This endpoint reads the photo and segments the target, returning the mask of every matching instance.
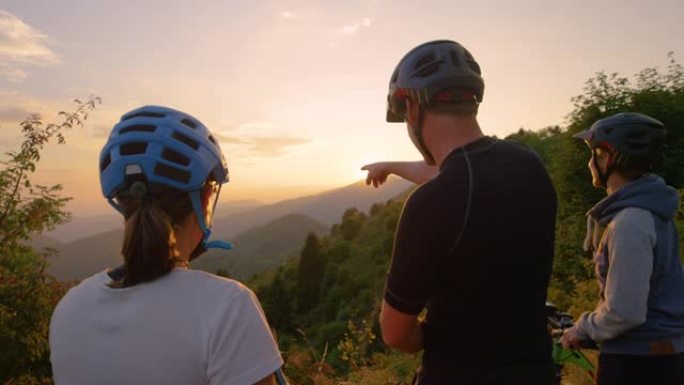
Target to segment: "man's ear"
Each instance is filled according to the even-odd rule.
[[[411,126],[417,126],[419,122],[418,123],[419,117],[419,104],[414,102],[409,98],[405,98],[405,119],[407,123]]]
[[[608,150],[606,149],[600,152],[599,160],[605,164],[606,169],[612,166],[615,162],[618,156],[616,152],[614,151]]]

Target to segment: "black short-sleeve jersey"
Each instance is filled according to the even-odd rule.
[[[529,149],[518,144],[489,137],[485,137],[455,150],[443,161],[439,175],[416,189],[405,204],[396,233],[393,254],[385,291],[385,301],[395,309],[408,314],[416,314],[427,307],[423,368],[435,372],[459,365],[463,366],[544,362],[550,360],[550,341],[546,327],[545,299],[553,260],[556,203],[556,195],[547,172],[537,155]]]

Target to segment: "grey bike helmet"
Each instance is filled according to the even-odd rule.
[[[482,101],[484,89],[484,84],[479,65],[468,50],[458,43],[450,40],[438,40],[422,44],[409,51],[400,61],[391,76],[387,98],[387,122],[403,122],[405,105],[404,100],[409,97],[421,105],[429,103],[436,95],[448,90],[453,90],[451,97],[454,101],[473,99],[478,103]]]
[[[627,112],[615,114],[597,121],[589,128],[574,135],[575,138],[584,140],[593,151],[598,148],[603,148],[616,155],[614,162],[605,174],[600,176],[604,185],[610,173],[618,166],[640,167],[646,171],[651,169],[660,156],[663,148],[666,132],[664,124],[654,118],[639,113]]]

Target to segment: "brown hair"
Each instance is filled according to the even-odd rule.
[[[174,189],[166,188],[160,192],[138,199],[119,194],[116,199],[123,208],[125,221],[125,231],[121,250],[124,260],[125,277],[120,281],[113,282],[110,287],[128,287],[141,283],[151,281],[170,272],[178,261],[178,251],[176,247],[176,231],[182,223],[193,211],[192,205],[187,194]]]
[[[614,171],[620,174],[625,180],[630,181],[636,180],[649,172],[653,166],[653,161],[644,159],[627,157],[614,150],[603,148],[605,147],[597,147],[596,150],[599,154],[604,153],[611,154],[614,158]]]
[[[631,164],[630,165],[628,161],[626,164],[617,164],[615,171],[619,173],[624,178],[629,181],[632,181],[637,179],[648,173],[649,168],[645,166],[638,164]]]

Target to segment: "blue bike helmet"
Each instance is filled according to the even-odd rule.
[[[200,192],[205,184],[211,180],[220,185],[229,181],[229,174],[225,159],[218,143],[206,126],[190,115],[170,108],[157,106],[145,106],[126,113],[114,127],[100,155],[99,169],[102,192],[112,206],[120,212],[123,212],[121,207],[115,200],[116,195],[126,190],[143,190],[139,195],[153,194],[155,185],[169,187],[188,193],[196,215],[204,236],[200,246],[205,249],[210,248],[230,248],[228,244],[219,241],[207,242],[211,232],[211,223],[206,223]]]
[[[453,101],[474,100],[478,103],[482,101],[484,90],[484,84],[479,65],[468,50],[458,43],[450,40],[438,40],[422,44],[409,51],[400,61],[391,76],[387,98],[387,122],[403,122],[405,105],[404,100],[409,97],[421,105],[429,103],[435,96],[448,90],[453,92],[449,96]]]

